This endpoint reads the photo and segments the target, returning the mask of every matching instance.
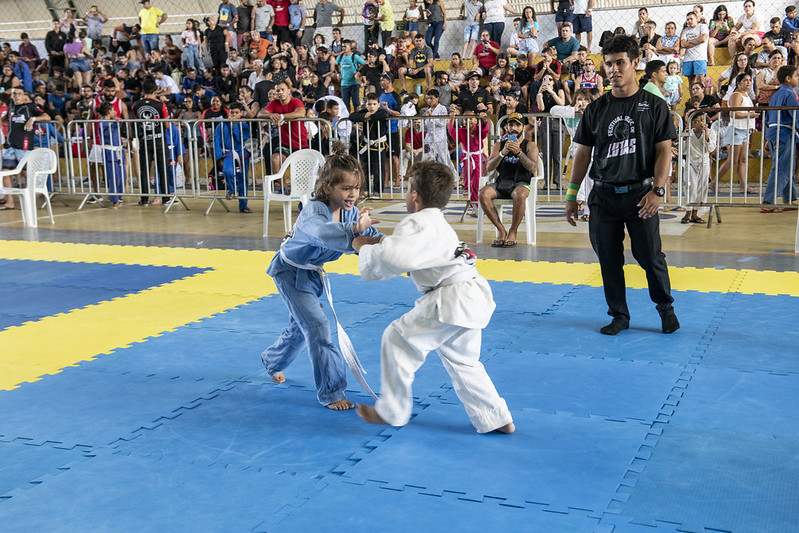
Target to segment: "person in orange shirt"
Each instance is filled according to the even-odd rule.
[[[268,48],[272,43],[268,39],[260,37],[260,32],[256,31],[251,32],[252,39],[250,45],[250,49],[256,49],[258,53],[257,57],[262,60],[266,57]]]

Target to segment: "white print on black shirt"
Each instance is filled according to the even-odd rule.
[[[636,152],[635,123],[631,117],[627,116],[615,118],[608,126],[607,135],[615,141],[609,144],[606,159],[610,159],[619,156],[633,154]]]

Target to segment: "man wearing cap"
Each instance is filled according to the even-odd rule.
[[[468,111],[474,111],[475,113],[486,112],[493,115],[493,108],[492,97],[485,87],[480,86],[480,81],[481,77],[480,73],[472,71],[467,75],[467,86],[462,88],[459,92],[455,108],[451,108],[451,112],[462,114]]]
[[[512,247],[516,245],[517,232],[525,213],[526,200],[530,193],[530,183],[533,175],[537,168],[538,150],[536,143],[523,138],[524,118],[518,113],[511,113],[506,122],[506,132],[501,138],[500,142],[493,145],[491,153],[485,164],[486,173],[490,173],[496,170],[497,174],[495,180],[482,188],[479,193],[480,206],[498,232],[498,237],[491,246],[496,247]],[[499,215],[494,204],[495,199],[513,199],[512,218],[510,226],[507,230],[499,219]]]
[[[150,0],[139,0],[142,7],[138,15],[140,27],[140,35],[145,54],[149,54],[153,50],[158,50],[159,26],[167,20],[167,14],[161,10],[151,6]]]
[[[380,106],[387,111],[389,115],[396,117],[401,116],[401,99],[399,94],[394,90],[393,83],[393,77],[388,71],[381,74],[379,83],[381,91],[379,98]],[[393,177],[395,187],[399,185],[399,158],[401,145],[400,142],[398,120],[389,120],[389,150],[391,154],[391,159],[386,161],[386,169],[385,174],[387,183],[390,178]],[[394,172],[390,172],[389,164]]]
[[[587,106],[572,141],[577,145],[566,197],[565,216],[570,225],[576,226],[577,208],[576,195],[590,165],[590,177],[594,179],[594,186],[588,199],[591,215],[589,221],[589,236],[600,263],[604,292],[612,322],[599,330],[602,334],[615,335],[629,327],[630,315],[626,300],[626,286],[623,268],[625,262],[624,249],[625,227],[630,237],[633,256],[645,271],[650,295],[661,318],[663,333],[671,333],[680,328],[673,310],[669,276],[665,257],[661,250],[658,211],[671,168],[672,141],[677,135],[668,106],[663,99],[639,88],[636,73],[641,51],[635,38],[627,36],[616,36],[603,46],[603,61],[612,89]]]

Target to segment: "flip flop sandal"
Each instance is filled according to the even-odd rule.
[[[695,218],[691,218],[690,221],[692,223],[705,224],[706,222],[705,220],[700,217],[693,217]]]
[[[508,248],[515,247],[517,243],[515,242],[517,241],[505,241],[502,247],[504,248]]]
[[[491,246],[496,248],[500,248],[505,247],[505,240],[503,239],[498,239],[494,241]]]

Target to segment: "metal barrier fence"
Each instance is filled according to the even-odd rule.
[[[789,204],[796,199],[795,189],[790,185],[799,174],[795,172],[796,146],[791,142],[787,152],[777,143],[766,143],[764,126],[768,126],[766,112],[771,111],[792,111],[797,122],[799,107],[725,107],[693,110],[686,114],[686,129],[682,133],[686,148],[683,163],[689,176],[685,181],[685,188],[688,205],[709,204],[716,208],[748,206],[765,207],[776,204],[781,200]],[[775,181],[769,186],[774,167],[780,161],[780,173],[791,179],[784,180],[781,189]],[[702,124],[708,124],[710,143],[702,142],[704,130]],[[691,127],[694,117],[706,117],[702,122],[697,124],[698,129]],[[740,113],[747,113],[749,117],[740,117]],[[792,131],[796,131],[798,125],[794,123]],[[773,160],[769,166],[766,162],[767,158]],[[709,187],[704,186],[705,181],[709,182]],[[729,173],[729,181],[724,179]]]
[[[353,121],[351,117],[340,121],[339,125],[345,124],[349,127],[336,128],[339,140],[348,144],[350,152],[360,159],[367,178],[366,193],[369,199],[392,199],[405,197],[407,168],[419,160],[434,160],[449,166],[452,170],[455,180],[455,200],[468,199],[468,206],[476,207],[480,176],[494,135],[494,124],[489,118],[472,115],[419,115],[381,121],[367,122]],[[341,132],[351,132],[347,135],[338,135]]]

